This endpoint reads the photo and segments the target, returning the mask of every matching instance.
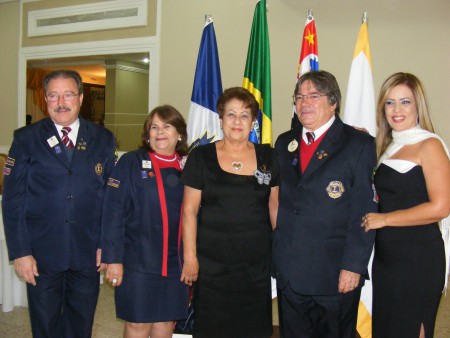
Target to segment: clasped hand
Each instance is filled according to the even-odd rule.
[[[379,229],[386,226],[385,217],[385,215],[380,213],[368,213],[362,217],[361,228],[362,226],[367,233],[370,229],[371,230]]]

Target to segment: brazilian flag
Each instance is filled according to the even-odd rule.
[[[255,97],[259,104],[259,110],[257,122],[249,137],[250,141],[255,143],[272,144],[273,140],[272,131],[271,92],[270,48],[266,11],[266,0],[260,0],[256,5],[253,19],[243,83],[243,87],[250,91]]]

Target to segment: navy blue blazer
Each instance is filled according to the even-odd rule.
[[[38,267],[53,271],[63,271],[68,269],[79,270],[96,266],[96,251],[100,246],[100,238],[103,197],[107,179],[115,163],[115,143],[113,134],[103,127],[80,118],[80,125],[71,162],[67,155],[65,146],[61,142],[57,129],[51,119],[47,118],[15,131],[12,145],[10,150],[4,178],[3,203],[3,214],[5,231],[10,261],[30,254],[36,259]]]
[[[294,291],[306,295],[337,295],[339,274],[342,269],[358,273],[367,276],[367,267],[374,241],[374,232],[365,233],[360,226],[362,217],[367,213],[377,211],[376,197],[373,187],[373,172],[376,162],[374,138],[345,124],[337,117],[318,146],[303,174],[301,173],[299,151],[302,126],[279,135],[275,145],[280,163],[280,179],[279,206],[276,229],[273,234],[273,275],[277,280],[277,286],[282,289],[289,283]],[[299,144],[295,151],[288,151],[288,144],[294,140]]]
[[[125,154],[121,157],[109,180],[104,201],[104,213],[102,231],[102,262],[109,263],[123,263],[126,268],[146,273],[162,274],[163,250],[163,224],[161,207],[155,171],[147,151],[142,148]],[[167,208],[169,232],[168,247],[168,269],[169,273],[180,275],[181,271],[181,262],[179,258],[178,241],[179,237],[181,204],[183,195],[183,185],[180,180],[181,172],[174,168],[165,168],[160,170],[163,184]]]

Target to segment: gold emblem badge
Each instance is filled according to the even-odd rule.
[[[343,183],[339,181],[331,181],[327,187],[326,190],[329,196],[330,197],[334,199],[341,197],[342,195],[345,191]]]
[[[288,145],[288,151],[291,152],[295,151],[298,147],[298,143],[295,139],[291,141]]]
[[[95,171],[97,175],[101,175],[103,172],[103,168],[101,163],[99,163],[95,165]]]

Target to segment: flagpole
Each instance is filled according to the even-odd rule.
[[[376,137],[376,107],[373,83],[371,58],[368,28],[368,16],[367,11],[363,11],[362,21],[355,47],[349,76],[346,101],[344,110],[343,121],[348,124],[359,127],[365,128],[372,136]],[[358,334],[362,337],[371,338],[372,324],[372,284],[370,280],[366,280],[361,292],[358,310],[357,327]],[[373,250],[368,265],[369,277],[371,277],[371,269],[373,257]]]

